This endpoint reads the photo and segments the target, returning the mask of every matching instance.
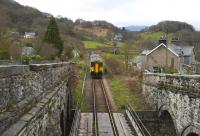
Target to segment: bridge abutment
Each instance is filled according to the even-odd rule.
[[[33,136],[34,135],[47,136],[60,135],[65,131],[67,133],[66,129],[69,122],[66,123],[65,121],[71,119],[71,114],[72,102],[70,102],[71,96],[71,74],[73,71],[73,63],[54,63],[52,64],[38,64],[27,66],[6,66],[0,69],[0,94],[1,92],[0,98],[1,102],[0,103],[0,133],[6,136],[25,135]]]
[[[200,135],[200,80],[200,76],[182,76],[178,75],[160,74],[144,74],[143,85],[143,93],[147,102],[149,103],[154,110],[157,110],[160,117],[162,116],[163,112],[167,111],[171,117],[173,121],[174,126],[176,130],[176,134],[179,135],[187,135],[190,133],[194,133]],[[184,132],[188,126],[194,126],[195,128],[191,129],[187,129],[188,132]]]

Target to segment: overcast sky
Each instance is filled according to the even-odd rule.
[[[112,23],[117,26],[122,27],[122,26],[137,25],[145,25],[150,26],[148,25],[156,24],[161,21],[166,20],[173,20],[186,22],[192,24],[196,29],[200,30],[200,0],[15,0],[23,5],[27,5],[38,9],[44,12],[52,13],[54,16],[61,15],[65,17],[71,18],[73,20],[80,18],[91,21],[96,20],[105,20]]]

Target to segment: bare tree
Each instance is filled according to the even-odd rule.
[[[50,60],[55,59],[56,55],[57,57],[58,51],[55,47],[54,49],[54,46],[51,44],[43,44],[41,47],[40,52],[39,50],[39,55],[43,57],[45,59]]]
[[[20,60],[21,58],[22,46],[19,45],[21,44],[12,44],[10,47],[10,55],[12,58],[12,59],[16,60]]]

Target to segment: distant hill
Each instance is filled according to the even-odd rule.
[[[173,21],[163,21],[161,22],[160,22],[156,25],[150,26],[149,29],[151,31],[157,32],[161,31],[167,33],[173,33],[183,30],[188,30],[194,32],[195,30],[193,26],[185,22]]]
[[[140,31],[148,27],[146,26],[142,26],[133,25],[125,27],[126,30],[131,31]]]
[[[29,30],[34,27],[32,26],[35,22],[35,19],[40,19],[40,17],[43,21],[46,18],[44,14],[36,9],[25,6],[23,6],[16,2],[12,0],[0,0],[0,21],[1,19],[0,29],[16,31],[21,32],[25,31],[29,31]]]

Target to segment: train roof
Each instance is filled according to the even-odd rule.
[[[98,54],[91,54],[90,57],[90,62],[98,61],[102,61],[102,57]]]

